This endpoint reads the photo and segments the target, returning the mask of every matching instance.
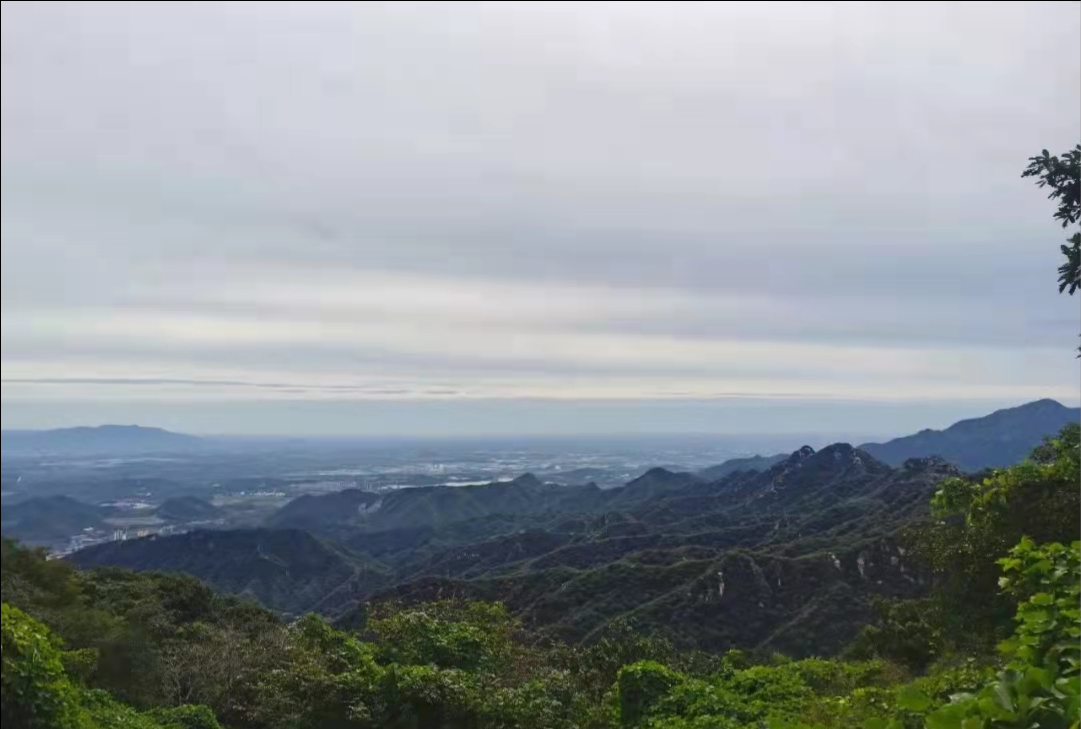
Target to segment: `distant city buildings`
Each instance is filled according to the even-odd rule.
[[[111,532],[90,527],[71,537],[66,545],[60,549],[55,549],[49,553],[48,558],[53,559],[61,558],[81,549],[107,542],[116,542],[156,535],[166,536],[185,533],[189,529],[173,524],[141,527],[134,530],[123,528],[114,528]]]

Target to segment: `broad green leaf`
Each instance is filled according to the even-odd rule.
[[[925,723],[926,729],[964,729],[963,723],[966,711],[964,707],[956,704],[948,704],[928,715],[925,719]]]
[[[994,695],[997,702],[1002,708],[1012,713],[1015,709],[1015,704],[1008,687],[1001,682],[994,685]]]
[[[906,710],[916,712],[921,712],[925,711],[931,707],[932,703],[931,699],[920,689],[911,684],[903,687],[898,691],[897,702],[899,707]]]

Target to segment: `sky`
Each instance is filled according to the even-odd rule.
[[[5,429],[132,421],[193,432],[308,435],[814,431],[899,434],[1047,396],[1073,406],[1081,399],[1076,349],[1081,298],[1057,294],[1058,246],[1068,234],[1052,220],[1054,204],[1019,172],[1040,148],[1063,152],[1081,139],[1081,7],[1079,3],[242,3],[2,3],[2,424]]]

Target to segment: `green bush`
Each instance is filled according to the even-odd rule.
[[[638,725],[642,719],[671,689],[684,681],[685,677],[654,661],[641,661],[623,667],[619,672],[617,678],[618,705],[622,725],[629,727]]]
[[[76,692],[64,670],[58,641],[45,626],[15,607],[3,603],[0,607],[0,635],[2,639],[2,671],[0,681],[0,715],[3,727],[19,727],[23,729],[65,729],[78,726],[79,718]]]

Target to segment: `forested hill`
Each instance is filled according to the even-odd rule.
[[[237,529],[212,531],[200,530],[169,537],[151,536],[136,540],[112,542],[94,546],[76,552],[69,559],[80,567],[118,566],[136,570],[148,570],[195,575],[222,592],[248,596],[269,608],[288,615],[297,615],[312,611],[334,612],[352,604],[358,599],[387,584],[387,569],[381,565],[360,555],[329,545],[301,530]]]
[[[681,644],[713,649],[772,646],[793,654],[831,653],[842,648],[872,616],[871,607],[875,594],[918,595],[927,587],[923,577],[895,542],[899,529],[922,514],[938,480],[958,472],[939,460],[913,461],[896,470],[847,445],[839,444],[816,452],[804,448],[765,472],[740,472],[709,484],[674,474],[653,474],[651,482],[671,482],[667,490],[654,483],[635,500],[614,491],[609,498],[619,509],[601,508],[591,514],[553,514],[543,521],[530,519],[532,529],[509,537],[495,535],[479,543],[473,537],[486,525],[469,522],[419,532],[407,549],[394,543],[399,533],[356,534],[346,542],[354,550],[366,550],[392,566],[401,581],[384,596],[412,601],[454,596],[503,601],[529,625],[567,641],[588,640],[616,617],[634,618]]]
[[[87,528],[103,528],[104,508],[81,502],[66,496],[58,495],[30,499],[25,502],[4,506],[0,528],[5,536],[14,537],[35,543],[65,540],[72,534]]]
[[[1057,433],[1064,425],[1081,422],[1081,408],[1068,408],[1051,399],[1042,399],[1016,407],[999,410],[985,416],[960,421],[941,431],[929,429],[883,443],[870,443],[862,445],[862,449],[889,464],[898,465],[908,458],[935,456],[941,457],[967,471],[974,472],[987,468],[1013,465],[1026,457],[1045,437]]]

